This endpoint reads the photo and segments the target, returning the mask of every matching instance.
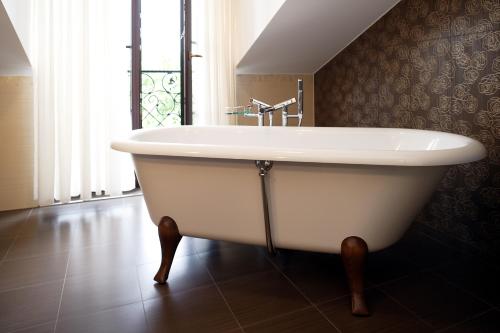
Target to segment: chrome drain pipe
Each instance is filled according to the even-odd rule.
[[[264,217],[266,238],[266,242],[267,250],[270,255],[276,255],[276,250],[273,244],[272,239],[270,222],[269,211],[269,206],[267,192],[266,184],[265,179],[266,181],[266,176],[272,167],[274,162],[266,160],[258,160],[254,162],[256,166],[259,170],[259,174],[261,182],[261,190],[262,196]]]

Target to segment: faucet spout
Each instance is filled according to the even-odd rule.
[[[280,103],[276,104],[273,106],[274,110],[276,110],[287,107],[292,104],[296,103],[296,99],[295,98],[291,98],[291,99],[284,101]]]

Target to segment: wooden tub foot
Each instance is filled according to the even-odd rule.
[[[153,279],[160,284],[165,284],[168,278],[168,277],[177,247],[182,237],[179,232],[178,228],[175,221],[169,217],[163,217],[160,222],[158,226],[158,232],[161,246],[162,256],[161,264],[159,269],[157,273]]]
[[[365,259],[368,252],[368,248],[366,242],[358,237],[352,236],[343,240],[341,247],[341,255],[348,281],[351,293],[351,298],[352,314],[356,316],[370,316],[365,300],[364,293],[364,285],[363,278]]]

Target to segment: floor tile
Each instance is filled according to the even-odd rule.
[[[188,256],[196,254],[195,243],[195,242],[200,239],[196,238],[188,237],[183,237],[176,250],[175,257],[176,258],[178,258],[184,256]],[[156,232],[155,236],[155,240],[159,245],[159,240]]]
[[[63,216],[75,216],[79,215],[83,213],[105,211],[114,210],[118,210],[122,209],[123,205],[123,198],[114,198],[112,199],[94,200],[83,202],[76,202],[65,204],[58,204],[50,206],[41,207],[36,210],[37,215],[46,219],[56,219]]]
[[[392,280],[400,278],[416,272],[420,270],[419,266],[408,260],[401,257],[396,250],[391,248],[374,253],[370,253],[367,257],[365,273],[366,280],[373,284],[379,284],[388,282]]]
[[[498,251],[488,251],[487,247],[483,248],[474,246],[468,243],[463,240],[455,238],[450,234],[440,231],[433,229],[430,227],[419,222],[420,230],[430,238],[435,239],[449,247],[461,253],[463,257],[467,258],[473,256],[480,257],[482,261],[484,261],[500,270],[500,263],[498,260]]]
[[[15,239],[14,236],[10,237],[4,236],[0,236],[0,261],[4,258],[11,245],[12,245]]]
[[[26,258],[61,254],[69,251],[71,246],[71,239],[67,234],[54,232],[56,233],[46,233],[34,236],[22,237],[17,238],[5,258],[8,260],[12,260]]]
[[[199,260],[196,255],[175,258],[168,278],[167,284],[163,285],[157,284],[153,279],[159,267],[159,263],[143,265],[137,267],[142,295],[143,300],[164,296],[171,293],[184,291],[203,286],[212,285],[213,282],[205,266]]]
[[[85,218],[84,212],[76,210],[71,212],[73,214],[66,214],[58,213],[57,210],[52,210],[50,214],[40,212],[40,210],[35,209],[26,221],[26,222],[19,231],[20,236],[25,237],[30,236],[34,236],[41,233],[69,233],[73,229],[78,229],[81,221]]]
[[[20,210],[0,212],[0,236],[4,237],[9,236],[11,237],[17,235],[26,219],[29,215],[31,210],[27,209],[25,210]]]
[[[165,331],[186,333],[193,332],[197,333],[201,332],[206,333],[212,332],[219,333],[234,330],[238,328],[238,326],[227,306],[215,287],[207,287],[186,292],[176,293],[161,298],[157,298],[144,302],[147,320],[152,332],[165,332]]]
[[[312,252],[306,251],[293,250],[283,249],[279,249],[277,255],[273,257],[268,257],[281,269],[299,266],[303,267],[308,265],[312,267],[322,265],[329,265],[333,262],[338,262],[340,256],[333,254]]]
[[[489,303],[495,305],[495,306],[500,305],[500,288],[496,287],[500,280],[500,270],[485,263],[480,259],[476,257],[469,257],[468,259],[456,261],[452,263],[439,267],[435,271],[446,280],[457,285]]]
[[[132,268],[133,269],[123,270],[112,269],[103,271],[99,273],[67,278],[65,284],[62,300],[60,318],[66,318],[72,316],[84,315],[140,301],[141,298],[136,269]]]
[[[128,215],[122,210],[118,216],[111,216],[101,211],[94,220],[90,222],[86,220],[82,223],[80,236],[82,244],[96,245],[121,244],[126,243],[137,246],[147,244],[159,245],[157,227],[151,221],[131,220],[122,219],[122,215]]]
[[[450,285],[440,278],[430,274],[417,273],[411,276],[383,286],[382,289],[435,328],[440,329],[466,319],[486,310],[489,307],[475,298]]]
[[[328,332],[336,329],[302,297],[301,292],[316,303],[334,324],[344,332],[427,332],[436,329],[452,332],[497,332],[499,311],[489,310],[488,304],[500,305],[499,267],[489,266],[467,251],[439,242],[436,237],[415,225],[394,247],[368,255],[366,271],[368,303],[373,313],[369,318],[353,318],[350,313],[350,298],[341,296],[348,293],[343,267],[339,255],[280,249],[276,257],[268,257],[264,248],[228,242],[184,237],[178,247],[168,285],[158,285],[152,280],[160,262],[160,245],[156,227],[151,221],[142,196],[111,200],[104,200],[11,212],[0,212],[0,258],[9,252],[0,263],[0,332],[53,332],[63,284],[63,279],[69,255],[69,277],[65,285],[58,332],[143,331],[147,328],[142,300],[143,298],[152,332],[242,332],[228,306],[233,310],[248,332]],[[210,275],[214,277],[225,298],[220,295]],[[285,278],[278,272],[282,272],[299,288],[300,292]]]
[[[266,258],[264,253],[261,249],[251,246],[243,246],[239,247],[220,248],[220,250],[201,253],[199,255],[200,260],[206,265],[216,281],[222,281],[248,274],[265,271],[275,270],[273,266]]]
[[[70,318],[58,322],[57,325],[56,333],[85,333],[89,332],[96,333],[114,332],[127,333],[136,333],[147,332],[147,328],[143,306],[142,302],[136,303],[99,312],[90,315]]]
[[[431,268],[459,258],[461,255],[459,252],[452,249],[439,242],[432,239],[419,231],[407,233],[400,241],[393,245],[391,249],[399,254],[403,258],[408,260],[416,265],[419,269]]]
[[[127,205],[131,205],[135,207],[145,206],[144,196],[141,194],[137,194],[139,195],[132,195],[124,197],[122,197],[122,205],[127,206]]]
[[[370,332],[404,332],[408,333],[413,332],[432,332],[431,327],[419,322],[414,316],[383,293],[375,289],[367,291],[366,296],[367,303],[372,315],[368,317],[356,317],[351,314],[351,307],[350,296],[345,297],[319,305],[319,308],[341,332],[353,332],[357,333]]]
[[[75,202],[76,203],[58,204],[47,206],[40,207],[33,211],[36,215],[44,216],[48,218],[56,218],[63,215],[81,212],[82,208],[81,203]]]
[[[63,280],[25,288],[23,288],[7,291],[0,294],[0,332],[8,332],[10,331],[47,323],[56,319],[63,282]]]
[[[7,261],[0,263],[0,291],[36,284],[46,283],[51,281],[64,279],[68,260],[68,253],[51,256],[47,256]]]
[[[80,203],[82,209],[88,209],[86,208],[97,210],[101,210],[118,209],[122,208],[127,198],[121,197],[117,198],[112,198],[100,200],[96,200],[84,202]],[[141,199],[144,198],[141,196],[137,196]]]
[[[16,333],[54,333],[55,322],[56,321],[48,323],[34,326],[24,329],[13,331]]]
[[[304,308],[310,305],[306,300],[288,281],[282,274],[276,271],[268,271],[270,272],[258,273],[219,284],[221,290],[238,319],[243,326],[247,325],[298,309]]]
[[[112,205],[106,206],[106,209],[91,208],[90,204],[79,204],[80,210],[76,209],[66,210],[57,215],[57,210],[51,210],[50,213],[36,213],[32,214],[21,230],[20,235],[24,237],[29,236],[34,236],[43,233],[49,233],[56,232],[67,237],[71,238],[71,247],[74,248],[113,243],[128,242],[132,243],[147,238],[157,238],[157,229],[151,221],[143,221],[136,217],[137,213],[132,206],[124,207],[120,205],[113,207]],[[95,207],[97,202],[92,203]]]
[[[294,312],[287,315],[280,316],[257,324],[245,327],[245,332],[250,333],[273,333],[277,332],[298,333],[308,332],[309,333],[338,332],[336,328],[331,325],[318,311],[313,308],[307,308],[307,309]]]
[[[344,269],[339,256],[331,257],[331,260],[322,264],[312,261],[296,265],[292,265],[282,269],[285,275],[290,278],[293,282],[312,302],[316,303],[329,300],[349,294],[349,290]]]
[[[72,251],[68,270],[68,276],[75,276],[89,274],[105,270],[133,268],[137,265],[148,263],[160,263],[161,259],[161,251],[159,243],[155,242],[148,243],[144,242],[120,242],[122,243],[101,245],[84,248],[75,249]]]
[[[447,333],[498,333],[500,330],[500,311],[492,310],[474,319],[465,322],[451,328],[443,331]]]
[[[231,242],[222,241],[206,239],[198,238],[193,238],[193,244],[195,249],[197,253],[202,253],[211,251],[215,251],[223,249],[249,247],[247,245]]]

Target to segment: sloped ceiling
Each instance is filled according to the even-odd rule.
[[[238,74],[293,74],[297,73],[312,74],[318,70],[401,0],[286,0],[278,11],[238,64],[236,69]]]
[[[31,75],[31,67],[30,62],[26,53],[3,4],[0,1],[0,76]]]

